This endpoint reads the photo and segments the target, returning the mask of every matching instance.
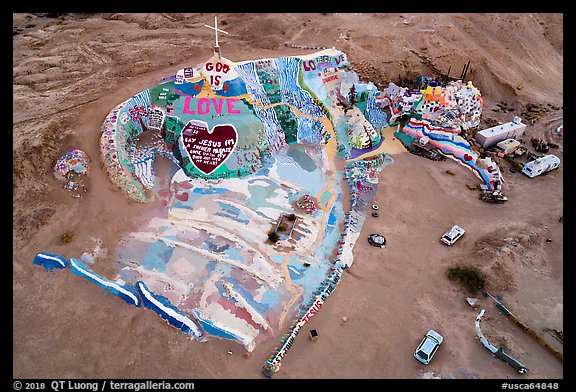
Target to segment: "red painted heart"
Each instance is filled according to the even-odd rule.
[[[180,136],[180,146],[188,156],[191,162],[195,165],[198,170],[207,175],[212,173],[226,161],[234,149],[237,143],[238,135],[234,126],[230,124],[223,124],[215,125],[210,131],[206,122],[199,120],[190,120],[183,129]]]
[[[465,155],[463,156],[466,161],[470,161],[474,158],[473,157],[467,154],[463,154]]]
[[[176,198],[179,200],[184,202],[188,200],[189,198],[189,196],[187,192],[182,192],[184,193],[176,194]]]

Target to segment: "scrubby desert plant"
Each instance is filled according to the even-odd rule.
[[[75,235],[71,232],[66,232],[62,235],[61,240],[61,241],[63,244],[67,244],[71,242],[74,236]]]

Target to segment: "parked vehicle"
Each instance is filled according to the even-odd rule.
[[[421,342],[416,349],[414,353],[414,357],[419,361],[426,365],[431,361],[443,341],[443,336],[437,332],[433,330],[429,330],[426,334]]]
[[[558,168],[560,163],[560,159],[554,155],[550,154],[551,155],[546,155],[535,160],[527,163],[525,165],[522,169],[521,172],[531,178],[549,172]]]
[[[452,228],[442,235],[441,240],[441,241],[450,246],[454,244],[461,236],[465,234],[465,230],[457,225],[456,225],[452,227]]]

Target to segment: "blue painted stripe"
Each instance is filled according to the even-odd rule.
[[[167,298],[150,291],[143,281],[136,282],[136,287],[142,298],[145,307],[155,312],[159,315],[171,325],[179,329],[197,339],[201,338],[203,334],[199,328],[188,316],[171,304]]]
[[[83,266],[81,261],[71,258],[69,263],[71,271],[74,273],[85,278],[94,283],[103,289],[123,299],[128,303],[137,307],[141,307],[141,301],[137,294],[121,284],[106,279]]]
[[[150,108],[151,104],[151,100],[150,91],[147,89],[137,94],[131,98],[131,101],[132,105],[136,105],[143,106],[147,109]]]
[[[322,139],[323,124],[321,121],[301,116],[296,116],[298,123],[298,141],[304,143],[320,143]]]
[[[42,265],[45,269],[51,271],[55,268],[61,269],[66,267],[67,263],[65,258],[59,255],[44,252],[40,252],[35,256],[34,260],[34,264]]]
[[[244,82],[248,93],[254,102],[260,102],[265,107],[271,104],[270,100],[263,87],[258,80],[254,62],[240,64],[234,68]],[[268,143],[272,146],[277,135],[282,129],[274,111],[273,108],[262,109],[259,104],[254,104],[253,108],[256,115],[264,124]]]
[[[373,92],[370,92],[368,98],[366,113],[366,117],[368,120],[376,129],[380,129],[388,125],[388,118],[386,113],[381,110],[376,100],[377,94]]]
[[[214,324],[214,322],[208,319],[202,317],[202,315],[199,311],[195,310],[193,313],[196,319],[202,326],[205,331],[210,334],[217,337],[232,340],[237,342],[241,344],[249,351],[253,351],[253,344],[239,336],[230,331],[228,331]]]
[[[321,118],[326,116],[323,111],[317,104],[308,91],[301,88],[298,84],[298,75],[300,68],[301,59],[292,57],[284,57],[273,60],[279,75],[279,88],[280,86],[283,101],[295,107],[300,111],[311,116]]]

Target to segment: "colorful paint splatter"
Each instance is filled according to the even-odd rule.
[[[54,167],[54,176],[59,180],[69,179],[73,175],[85,175],[89,174],[89,164],[90,160],[88,156],[84,151],[77,149],[72,149],[65,153],[62,157],[58,159]]]

